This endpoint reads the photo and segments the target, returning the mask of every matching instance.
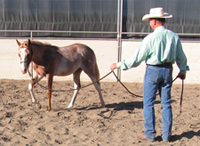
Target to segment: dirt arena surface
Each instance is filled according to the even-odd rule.
[[[200,145],[200,85],[185,85],[182,106],[182,113],[179,117],[180,104],[181,85],[173,85],[172,90],[173,125],[171,142],[167,143],[161,140],[161,108],[160,99],[158,95],[155,105],[156,123],[157,136],[155,142],[140,141],[137,136],[143,136],[144,126],[142,98],[131,95],[117,82],[101,82],[102,93],[106,104],[105,108],[100,107],[100,101],[97,92],[93,86],[81,89],[79,93],[73,109],[66,109],[71,99],[73,92],[53,92],[52,97],[52,112],[46,112],[47,106],[47,102],[46,91],[37,85],[35,86],[34,90],[36,97],[42,106],[39,110],[36,105],[32,104],[30,95],[27,87],[28,87],[29,80],[16,80],[0,79],[0,146],[55,146],[59,145],[72,146],[188,146],[190,145],[195,146]],[[73,82],[69,81],[55,81],[53,85],[53,89],[68,89],[73,88]],[[138,83],[124,83],[131,91],[142,96],[142,84]],[[90,82],[82,82],[82,86],[86,85]],[[40,82],[45,86],[45,81]]]

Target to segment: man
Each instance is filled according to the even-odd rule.
[[[171,97],[172,75],[172,69],[173,71],[172,65],[176,62],[180,70],[178,77],[184,80],[185,78],[186,70],[188,70],[187,59],[182,49],[182,46],[178,35],[164,27],[165,22],[167,18],[172,18],[172,15],[168,14],[169,13],[164,13],[163,8],[151,8],[149,14],[144,15],[142,19],[144,21],[149,21],[149,24],[154,31],[154,32],[145,37],[141,43],[132,57],[128,59],[121,62],[113,63],[110,67],[112,71],[117,68],[122,68],[124,71],[133,67],[137,67],[144,59],[147,65],[143,86],[143,115],[145,120],[144,127],[145,127],[144,136],[141,140],[145,140],[154,141],[156,133],[155,128],[155,120],[154,105],[156,98],[156,93],[158,89],[161,98],[162,112],[162,139],[165,141],[169,141],[171,135],[172,123],[172,111],[170,101],[171,103]]]

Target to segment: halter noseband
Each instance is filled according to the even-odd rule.
[[[20,65],[22,63],[27,63],[29,61],[26,60],[24,61],[20,61]]]

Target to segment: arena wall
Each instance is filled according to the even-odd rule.
[[[80,40],[76,39],[55,39],[49,38],[51,39],[36,39],[42,42],[47,42],[57,46],[64,46],[72,44],[77,42],[85,44],[91,47],[94,51],[96,55],[101,77],[105,75],[110,72],[110,64],[117,61],[118,53],[117,41],[112,39],[110,40],[94,40],[84,39]],[[18,47],[15,39],[0,39],[0,69],[1,67],[0,75],[0,79],[9,79],[26,80],[30,80],[29,74],[22,74],[20,70],[20,66],[18,54]],[[187,76],[185,82],[187,84],[200,84],[198,73],[199,69],[198,64],[200,64],[199,53],[200,55],[200,46],[199,42],[190,42],[182,41],[183,48],[188,59],[188,64],[191,70],[187,72]],[[122,82],[136,82],[143,83],[143,78],[145,71],[146,66],[144,62],[138,67],[130,69],[131,70],[121,72],[121,78]],[[122,42],[122,60],[127,58],[131,56],[141,41],[137,40],[127,40]],[[115,76],[111,74],[100,82],[115,82],[116,80]],[[72,75],[65,77],[55,77],[54,79],[55,81],[68,80],[72,80]],[[173,65],[174,69],[173,76],[175,77],[179,72],[178,68],[176,64]],[[91,81],[83,72],[80,79],[83,81]],[[179,85],[182,80],[178,80],[174,82]],[[27,39],[19,39],[21,42]]]

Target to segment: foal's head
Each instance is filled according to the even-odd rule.
[[[18,53],[20,60],[21,68],[20,66],[21,71],[23,74],[27,73],[28,67],[32,59],[32,52],[30,48],[29,49],[30,44],[30,40],[26,41],[22,43],[21,43],[17,40],[16,40],[19,47],[18,50],[19,52]]]

